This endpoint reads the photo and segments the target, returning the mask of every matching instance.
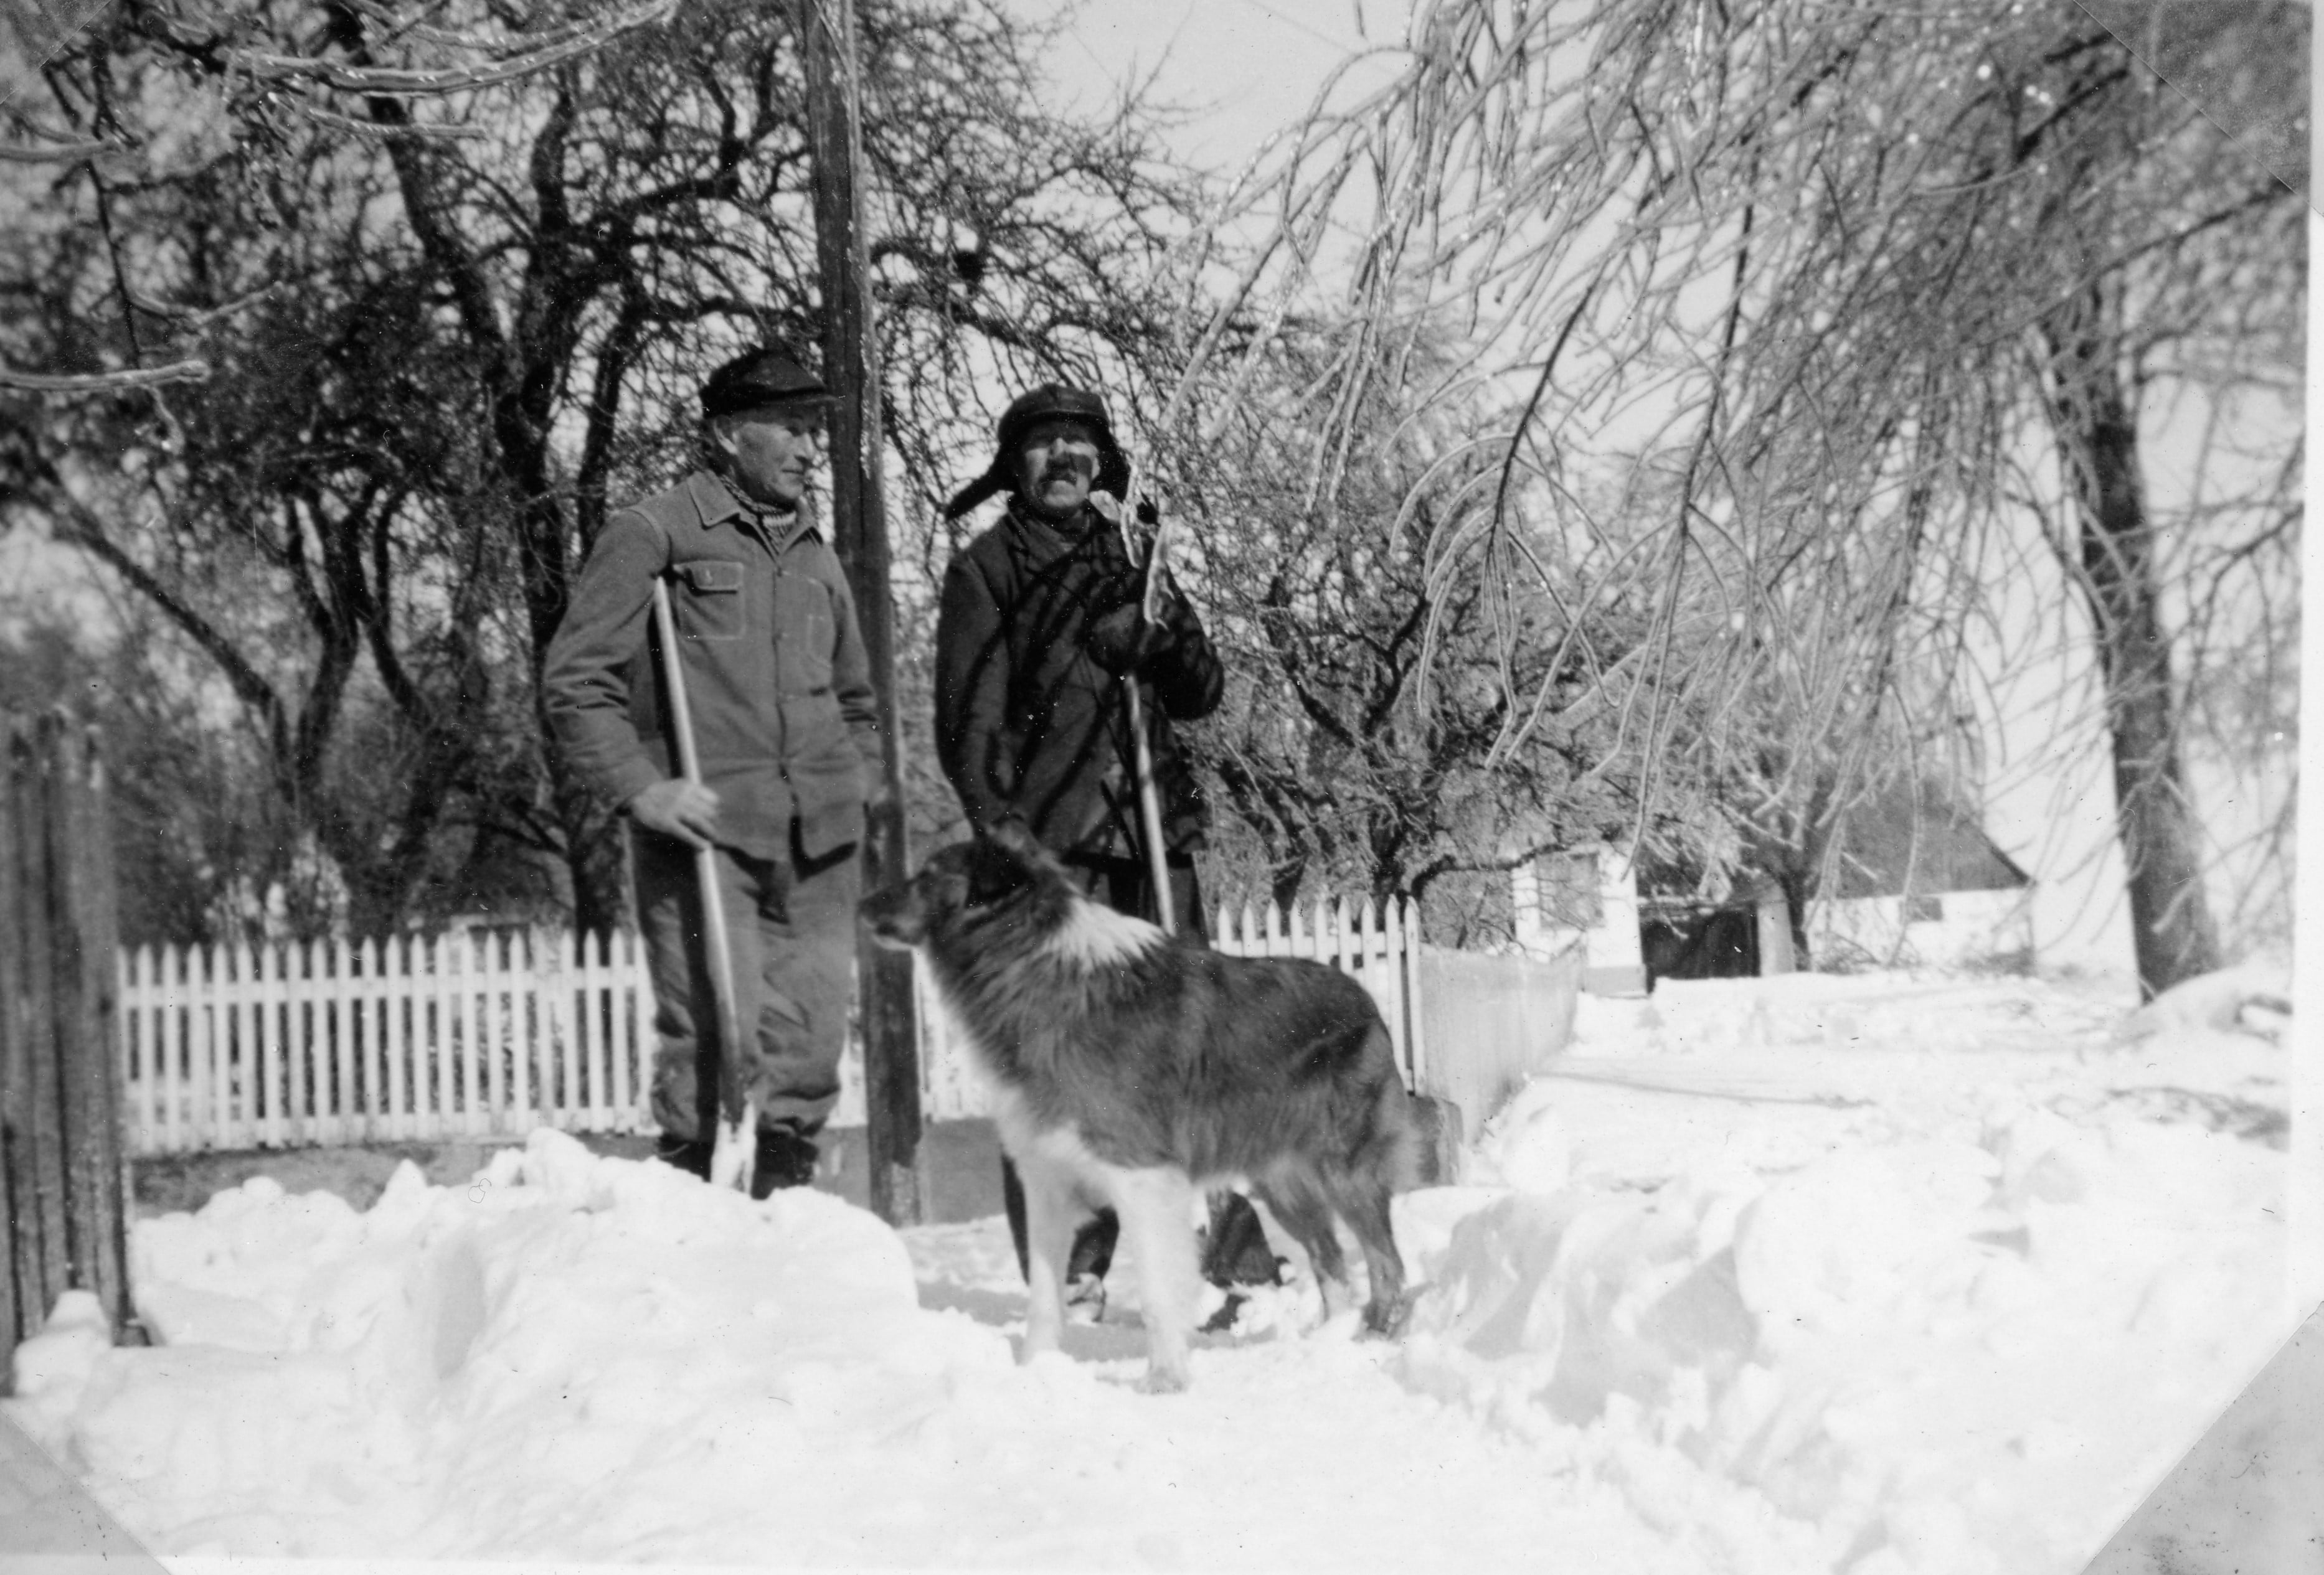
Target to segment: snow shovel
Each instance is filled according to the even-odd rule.
[[[1144,720],[1142,701],[1134,664],[1124,677],[1129,724],[1133,742],[1133,770],[1139,799],[1141,837],[1145,846],[1161,927],[1167,935],[1176,933],[1176,917],[1149,741]],[[1167,523],[1157,516],[1155,535],[1148,552],[1141,615],[1142,622],[1151,625],[1158,604],[1157,595]],[[1135,545],[1132,536],[1138,489],[1134,469],[1118,520],[1126,556],[1135,562]]]
[[[718,888],[715,850],[706,844],[695,849],[695,865],[704,916],[704,941],[717,1018],[720,1113],[707,1180],[714,1185],[748,1189],[753,1149],[754,1104],[744,1096],[742,1066],[743,1044],[725,918]],[[700,786],[701,778],[681,661],[666,580],[657,575],[652,585],[656,635],[662,650],[678,767],[684,780]]]

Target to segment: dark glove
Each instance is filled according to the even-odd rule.
[[[1144,673],[1153,662],[1176,649],[1193,616],[1187,603],[1166,585],[1158,601],[1157,620],[1148,622],[1142,615],[1142,576],[1139,596],[1093,621],[1084,637],[1084,645],[1093,661],[1117,677],[1135,669]]]

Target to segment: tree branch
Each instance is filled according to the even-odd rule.
[[[51,374],[30,373],[0,364],[0,387],[35,392],[76,395],[151,388],[179,382],[203,382],[209,379],[213,372],[208,360],[194,358],[154,367],[128,368],[106,373],[85,374]]]

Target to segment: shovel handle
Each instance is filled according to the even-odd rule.
[[[1150,745],[1145,720],[1143,701],[1134,665],[1123,675],[1129,725],[1132,737],[1133,771],[1139,801],[1141,840],[1144,843],[1160,926],[1166,934],[1176,934],[1176,924]],[[1141,616],[1146,624],[1153,622],[1157,608],[1158,577],[1163,566],[1167,521],[1158,519],[1147,557]],[[1133,466],[1120,510],[1119,527],[1126,557],[1135,562],[1133,532],[1139,479]]]
[[[721,1120],[715,1142],[710,1179],[714,1184],[747,1186],[752,1110],[743,1094],[741,1065],[743,1040],[733,972],[731,946],[717,876],[715,850],[706,843],[694,849],[694,861],[704,920],[705,947],[717,1018]],[[662,655],[679,774],[687,782],[700,786],[702,779],[673,614],[666,580],[658,575],[652,581],[654,625]]]

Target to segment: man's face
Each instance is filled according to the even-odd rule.
[[[820,456],[825,428],[823,411],[808,407],[776,406],[733,413],[714,422],[717,444],[731,462],[733,479],[740,489],[759,502],[780,508],[795,508],[804,493],[812,467]]]
[[[1028,431],[1019,451],[1020,495],[1036,511],[1062,520],[1077,512],[1087,501],[1097,473],[1100,453],[1096,432],[1089,424],[1078,420],[1053,419],[1036,423]]]

